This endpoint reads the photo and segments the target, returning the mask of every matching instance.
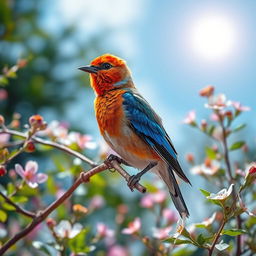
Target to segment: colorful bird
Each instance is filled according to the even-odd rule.
[[[95,112],[101,134],[110,147],[129,165],[141,170],[142,171],[132,176],[128,183],[131,189],[138,182],[141,176],[149,170],[156,172],[167,185],[174,204],[182,218],[190,216],[176,179],[175,174],[186,182],[190,184],[177,159],[177,153],[170,139],[163,126],[161,119],[155,112],[144,98],[140,95],[133,82],[130,71],[124,60],[110,54],[105,54],[93,60],[90,65],[78,68],[81,70],[90,73],[90,83],[96,94],[95,105]]]

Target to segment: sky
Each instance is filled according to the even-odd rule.
[[[103,54],[108,52],[124,58],[132,71],[134,80],[139,90],[162,118],[165,126],[177,149],[182,160],[187,152],[198,150],[194,139],[197,135],[197,142],[205,139],[199,137],[199,133],[184,125],[182,121],[189,110],[193,109],[197,111],[198,119],[206,117],[209,110],[203,108],[205,101],[198,96],[198,91],[207,85],[214,85],[217,93],[225,93],[229,99],[239,101],[245,105],[250,106],[252,110],[244,114],[240,121],[248,122],[248,129],[240,136],[245,136],[248,142],[256,144],[255,131],[256,127],[255,114],[256,74],[255,70],[256,62],[256,21],[255,17],[256,9],[256,1],[250,0],[245,1],[195,0],[172,1],[134,0],[71,0],[58,0],[49,12],[48,27],[57,26],[55,18],[67,24],[74,24],[78,27],[80,32],[78,36],[85,40],[97,33],[103,33],[100,45]],[[81,94],[77,100],[77,112],[84,113],[84,100],[88,101],[88,95]],[[91,124],[90,132],[98,136],[95,119]],[[81,65],[88,64],[81,59]],[[88,111],[92,113],[93,103]],[[98,57],[91,54],[90,59]],[[88,116],[88,121],[93,119]]]

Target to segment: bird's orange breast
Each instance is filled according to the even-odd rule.
[[[120,131],[121,123],[124,117],[124,115],[122,105],[123,101],[122,94],[125,92],[122,90],[113,90],[101,96],[96,97],[95,102],[95,112],[100,131],[102,135],[106,132],[111,136],[118,136],[120,135]]]

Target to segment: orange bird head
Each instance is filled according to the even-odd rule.
[[[99,96],[111,90],[122,88],[130,88],[134,87],[131,77],[130,69],[126,66],[126,62],[120,58],[110,54],[105,54],[98,57],[92,61],[90,65],[78,68],[81,70],[90,73],[90,77],[91,85],[96,93]]]

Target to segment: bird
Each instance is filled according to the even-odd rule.
[[[121,157],[124,163],[142,171],[130,177],[128,184],[131,189],[140,179],[146,172],[150,170],[157,173],[167,186],[175,207],[183,219],[189,217],[189,212],[183,197],[177,181],[176,175],[187,183],[191,184],[181,167],[178,161],[177,152],[171,140],[164,127],[161,119],[146,100],[139,92],[134,83],[132,77],[131,72],[126,63],[123,59],[111,54],[104,54],[94,59],[89,65],[84,66],[77,68],[83,71],[89,73],[91,86],[95,93],[94,109],[100,132],[104,139],[110,147],[119,156],[112,156],[117,158]]]

